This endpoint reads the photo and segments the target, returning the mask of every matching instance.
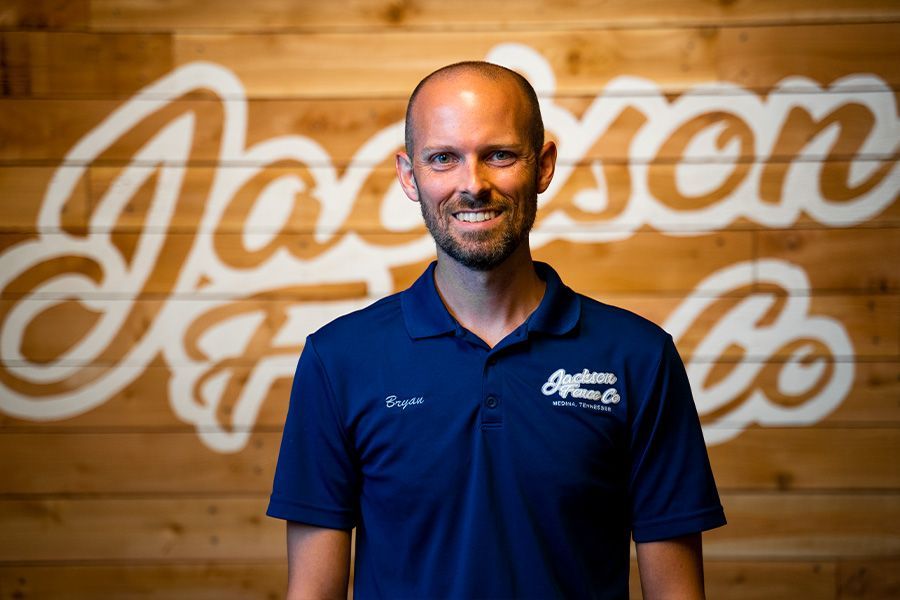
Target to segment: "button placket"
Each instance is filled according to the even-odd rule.
[[[498,378],[497,372],[498,366],[498,358],[493,354],[486,359],[483,374],[483,383],[482,387],[483,393],[481,413],[481,423],[483,428],[496,428],[502,426],[503,416],[501,397],[494,383]]]

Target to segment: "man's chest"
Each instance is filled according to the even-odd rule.
[[[363,480],[373,490],[405,490],[403,503],[415,498],[451,497],[472,486],[479,477],[512,482],[526,492],[549,488],[581,496],[590,490],[621,486],[627,453],[629,385],[619,367],[610,359],[577,350],[549,355],[524,349],[502,353],[474,352],[453,354],[425,353],[415,362],[383,360],[381,369],[370,371],[365,385],[359,387],[355,399],[347,404],[347,423]]]

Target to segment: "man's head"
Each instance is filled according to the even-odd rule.
[[[397,154],[397,172],[404,191],[412,200],[419,202],[426,225],[437,243],[440,260],[442,254],[471,269],[488,270],[498,266],[517,250],[527,251],[528,234],[535,218],[538,194],[549,185],[555,167],[556,149],[552,142],[543,143],[543,128],[536,96],[529,83],[513,71],[487,63],[457,63],[432,73],[417,86],[410,100],[406,118],[407,151]]]

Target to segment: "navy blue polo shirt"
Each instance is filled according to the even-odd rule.
[[[329,528],[357,529],[354,594],[358,598],[628,598],[629,536],[639,542],[665,539],[717,527],[725,523],[684,368],[669,335],[643,318],[572,292],[549,266],[537,262],[538,275],[548,284],[541,303],[525,322],[492,349],[454,321],[434,288],[434,264],[407,290],[338,319],[309,336],[297,367],[268,515]]]

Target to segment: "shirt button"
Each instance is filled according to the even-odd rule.
[[[487,364],[489,366],[495,366],[497,361],[495,357],[490,357],[489,359],[488,357]]]
[[[499,402],[497,398],[493,396],[488,396],[485,401],[485,405],[490,409],[494,409],[498,406]]]

